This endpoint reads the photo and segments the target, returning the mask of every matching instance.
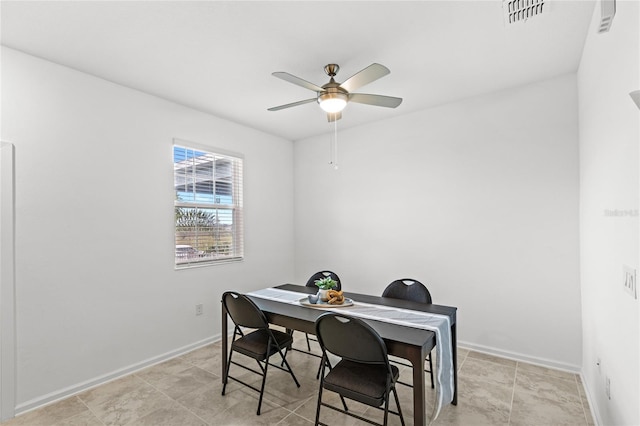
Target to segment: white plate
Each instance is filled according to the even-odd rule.
[[[337,308],[344,307],[353,306],[353,300],[349,298],[345,298],[344,303],[339,305],[337,304],[329,304],[325,302],[320,302],[313,304],[309,302],[308,297],[303,298],[298,301],[302,305],[315,308]]]

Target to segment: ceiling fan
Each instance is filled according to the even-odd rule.
[[[270,108],[269,111],[276,111],[309,103],[316,101],[327,114],[329,123],[338,120],[342,117],[341,112],[349,101],[358,103],[391,108],[395,108],[402,103],[402,98],[379,95],[358,93],[351,92],[390,73],[389,69],[379,63],[374,63],[352,76],[342,83],[337,83],[334,79],[340,68],[337,64],[329,64],[324,67],[325,73],[330,77],[330,81],[323,86],[319,86],[302,79],[286,72],[275,72],[271,75],[316,92],[316,97]]]

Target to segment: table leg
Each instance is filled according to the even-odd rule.
[[[223,302],[221,303],[222,307],[221,335],[222,341],[222,380],[224,385],[225,381],[227,365],[228,341],[227,331],[228,329],[228,314]]]
[[[457,357],[457,345],[456,326],[455,322],[451,327],[452,348],[453,366],[454,391],[453,395],[452,404],[457,405],[458,388]]]
[[[414,426],[425,426],[428,424],[426,412],[425,376],[424,371],[424,361],[427,354],[423,347],[421,350],[417,349],[411,351],[409,359],[413,367],[413,397],[414,419]]]

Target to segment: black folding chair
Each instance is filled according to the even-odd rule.
[[[269,365],[289,373],[298,387],[300,385],[286,359],[286,354],[292,342],[292,338],[289,334],[269,328],[268,322],[264,313],[256,306],[254,302],[245,295],[229,291],[222,294],[222,302],[235,325],[231,347],[224,375],[222,395],[225,395],[228,378],[236,381],[260,393],[257,411],[257,415],[260,415],[261,407],[268,367]],[[262,376],[261,388],[259,389],[229,374],[231,363]],[[248,357],[255,359],[261,371],[250,368],[243,364],[232,361],[233,352],[237,352]],[[270,357],[277,352],[282,358],[282,363],[286,368],[269,362]],[[242,329],[254,329],[250,333]]]
[[[383,426],[387,425],[389,412],[398,415],[403,426],[404,422],[395,386],[400,370],[389,362],[385,344],[377,332],[362,320],[344,315],[330,312],[319,317],[315,324],[317,337],[323,353],[322,371],[318,396],[315,425],[325,424],[320,422],[320,407],[324,406],[374,425],[381,425],[349,411],[344,398],[357,401],[384,411]],[[322,402],[323,389],[339,393],[345,410]],[[389,393],[393,393],[398,412],[389,410]],[[329,364],[328,353],[342,358],[334,367]],[[325,375],[327,367],[329,372]]]
[[[421,282],[411,279],[406,278],[393,281],[387,286],[383,292],[382,297],[386,297],[411,301],[428,304],[432,304],[432,298],[428,289]],[[431,388],[434,388],[433,368],[432,363],[431,354],[428,354],[426,359],[429,365],[429,368],[423,371],[430,373],[431,383]],[[395,361],[391,361],[397,364],[409,367],[412,365],[393,360]],[[399,381],[398,383],[408,386],[412,386],[410,384]]]
[[[315,281],[328,277],[330,277],[337,282],[337,287],[336,285],[335,290],[341,290],[341,283],[339,277],[334,272],[326,270],[328,271],[321,271],[314,274],[309,278],[305,286],[308,287],[313,287],[317,289],[317,286],[315,285]],[[317,341],[316,339],[310,338],[306,332],[305,334],[308,350],[309,353],[311,350],[310,344],[310,340]],[[314,356],[315,354],[310,353]]]

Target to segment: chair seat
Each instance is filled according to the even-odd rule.
[[[261,361],[267,358],[267,347],[269,336],[267,330],[259,329],[248,334],[236,340],[232,344],[232,349],[247,356]],[[293,340],[289,334],[277,330],[271,329],[271,331],[281,349],[282,348],[289,346]],[[278,352],[278,347],[272,344],[270,350],[269,356],[277,352]]]
[[[325,376],[324,383],[325,388],[338,393],[346,397],[363,403],[371,406],[378,407],[382,405],[385,400],[386,384],[388,370],[385,365],[374,365],[351,362],[343,359]],[[391,365],[394,382],[399,377],[399,370],[396,366]]]

